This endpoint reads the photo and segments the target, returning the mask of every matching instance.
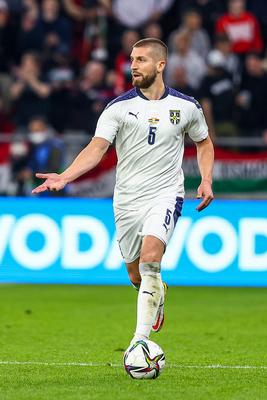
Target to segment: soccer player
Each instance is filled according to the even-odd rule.
[[[65,185],[96,166],[110,145],[115,140],[118,161],[114,202],[115,221],[119,246],[127,267],[129,277],[133,285],[138,289],[137,318],[136,330],[132,342],[143,339],[149,338],[151,330],[159,331],[164,321],[164,299],[166,288],[161,279],[161,260],[178,218],[181,214],[184,194],[184,179],[181,167],[184,147],[184,138],[187,133],[196,144],[198,163],[202,179],[196,195],[202,199],[196,210],[200,211],[209,205],[213,198],[211,183],[214,155],[213,147],[201,107],[195,99],[164,85],[163,72],[167,62],[167,47],[161,40],[147,37],[134,44],[131,55],[132,80],[134,88],[110,102],[99,118],[94,138],[80,153],[69,167],[61,174],[47,174],[37,173],[36,176],[46,181],[32,191],[36,194],[48,190],[61,190]]]

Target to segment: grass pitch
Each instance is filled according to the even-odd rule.
[[[160,344],[165,351],[167,365],[164,372],[158,379],[150,381],[137,381],[128,377],[121,366],[123,351],[128,345],[135,327],[136,292],[130,287],[55,286],[0,285],[0,400],[90,399],[113,400],[159,399],[204,400],[267,400],[267,289],[233,288],[169,288],[166,308],[166,322],[163,331],[150,338]]]

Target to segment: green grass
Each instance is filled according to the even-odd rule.
[[[137,381],[129,378],[122,367],[109,366],[108,363],[121,364],[123,351],[128,345],[135,327],[136,292],[131,287],[54,286],[0,285],[0,361],[39,362],[57,363],[54,365],[26,365],[0,364],[0,400],[7,400],[93,399],[110,400],[176,399],[187,400],[252,400],[267,399],[267,369],[228,369],[187,368],[191,366],[204,366],[218,364],[228,366],[267,366],[267,289],[229,288],[169,288],[166,309],[167,314],[165,328],[161,333],[152,335],[151,339],[160,344],[165,351],[167,362],[166,370],[157,380],[147,381]],[[102,363],[106,366],[66,366],[58,364],[69,362]]]

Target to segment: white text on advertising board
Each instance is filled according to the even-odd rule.
[[[55,262],[60,262],[62,268],[68,270],[74,269],[79,270],[92,269],[102,264],[108,270],[117,270],[123,267],[123,262],[118,247],[115,234],[111,238],[106,226],[101,220],[91,216],[79,215],[68,215],[63,217],[61,225],[45,214],[29,214],[17,219],[13,214],[5,214],[0,217],[0,262],[3,262],[6,252],[9,251],[15,261],[22,267],[33,270],[41,270],[51,267]],[[188,258],[196,268],[209,273],[219,272],[227,268],[237,259],[239,269],[245,271],[267,271],[267,250],[259,253],[256,252],[256,242],[258,235],[267,238],[267,220],[263,218],[241,218],[237,229],[226,219],[215,216],[208,216],[200,219],[195,222],[189,217],[180,218],[163,260],[162,266],[163,270],[175,270],[184,251]],[[209,252],[204,245],[205,240],[210,233],[214,235],[220,240],[220,246],[216,252]],[[28,241],[29,236],[37,233],[43,237],[43,246],[37,250],[30,247]],[[79,243],[81,235],[87,236],[90,240],[90,247],[82,250]]]

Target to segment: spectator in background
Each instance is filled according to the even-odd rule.
[[[89,60],[91,52],[95,53],[94,57],[99,59],[106,60],[108,55],[106,48],[106,31],[107,29],[106,14],[111,11],[111,5],[109,0],[62,0],[64,9],[68,15],[74,22],[73,33],[73,39],[72,54],[79,60],[81,65],[83,65]]]
[[[60,132],[65,130],[84,131],[92,135],[95,129],[97,120],[100,114],[111,99],[115,97],[113,90],[108,87],[106,83],[106,68],[103,62],[95,61],[89,61],[85,67],[78,83],[73,81],[74,76],[69,68],[51,70],[50,75],[52,90],[50,101],[50,120],[53,126]]]
[[[7,111],[5,106],[3,93],[1,91],[0,94],[0,133],[10,133],[14,132],[15,128],[15,126],[12,120],[10,113],[10,111]],[[1,143],[0,148],[2,145]]]
[[[196,97],[198,96],[198,92],[196,91],[190,86],[188,82],[188,78],[186,69],[182,66],[177,66],[173,71],[173,76],[172,74],[173,82],[172,87],[178,91],[183,93],[192,97]]]
[[[156,38],[162,40],[163,36],[163,32],[161,27],[159,23],[155,22],[150,22],[144,27],[143,32],[143,36],[145,37]]]
[[[108,47],[110,56],[119,52],[121,45],[121,38],[125,30],[142,30],[145,26],[151,22],[160,22],[165,13],[169,10],[174,0],[156,0],[109,0],[112,18],[109,19],[108,28]],[[114,65],[111,59],[110,67],[114,69]]]
[[[84,126],[87,131],[91,136],[95,130],[97,121],[100,115],[106,106],[115,96],[115,94],[112,88],[108,87],[106,80],[106,67],[102,62],[98,61],[89,61],[86,65],[84,69],[82,77],[80,81],[80,90],[82,94],[86,99],[87,109],[84,113],[84,119],[85,123]]]
[[[69,21],[64,17],[60,13],[60,7],[59,0],[42,0],[41,9],[41,18],[39,27],[42,31],[44,36],[43,43],[44,50],[49,54],[60,51],[64,51],[69,52],[71,48],[72,40],[72,36],[71,25]]]
[[[37,16],[41,15],[40,14],[40,6],[41,0],[19,0],[21,5],[20,9],[20,13],[22,13],[28,11],[32,13],[32,15]],[[18,9],[17,10],[18,12]]]
[[[150,22],[154,22],[159,21],[165,12],[169,9],[173,2],[173,0],[156,0],[158,1],[150,0],[134,0],[136,1],[128,0],[114,0],[112,3],[112,8],[114,17],[127,29],[136,29],[140,28]]]
[[[214,33],[214,29],[215,23],[220,16],[225,12],[225,0],[179,0],[180,6],[179,4],[178,9],[179,15],[183,15],[186,10],[190,9],[194,9],[198,11],[202,17],[204,30],[205,29],[208,33],[211,38]]]
[[[250,52],[262,52],[263,48],[263,42],[260,30],[259,22],[255,16],[246,10],[246,5],[245,0],[228,0],[228,12],[219,18],[216,24],[216,33],[223,33],[227,35],[231,42],[233,52],[241,56],[249,53]]]
[[[97,61],[91,61],[88,62],[84,69],[81,82],[80,80],[80,87],[83,92],[86,93],[87,97],[94,101],[94,100],[101,101],[101,112],[108,103],[114,96],[114,92],[107,87],[106,80],[106,68],[104,63]]]
[[[16,36],[14,28],[11,18],[6,0],[0,0],[0,73],[7,73],[11,65],[14,61],[15,49],[15,42]]]
[[[10,161],[10,145],[9,141],[11,137],[12,138],[15,127],[10,118],[9,114],[4,107],[4,102],[2,96],[0,92],[0,133],[5,134],[4,138],[0,137],[0,195],[5,195],[7,194],[10,171],[9,165]]]
[[[200,89],[199,98],[208,124],[211,137],[222,136],[236,136],[238,132],[236,124],[234,122],[235,112],[235,87],[231,75],[225,70],[225,59],[221,52],[217,50],[213,50],[209,53],[208,60],[208,73],[203,81]]]
[[[132,88],[132,83],[131,64],[130,55],[132,51],[132,47],[139,39],[139,35],[137,31],[133,30],[126,30],[123,34],[121,44],[122,48],[115,59],[115,71],[116,75],[115,88],[115,92],[117,96],[122,93]]]
[[[72,127],[78,126],[83,121],[84,126],[80,125],[80,129],[84,129],[91,135],[92,135],[96,127],[97,120],[109,101],[115,97],[114,91],[106,84],[106,69],[105,64],[99,61],[89,61],[85,67],[82,76],[79,89],[80,93],[79,97],[72,97],[72,109],[75,110],[73,114]]]
[[[27,5],[22,13],[20,25],[18,32],[17,43],[17,55],[19,60],[25,52],[32,51],[40,51],[42,48],[44,37],[43,30],[39,23],[39,8],[36,0],[27,1]]]
[[[51,90],[49,85],[42,76],[41,65],[41,60],[38,54],[31,52],[23,54],[21,65],[14,70],[15,81],[11,86],[11,97],[14,101],[15,113],[15,121],[21,128],[26,127],[31,119],[35,115],[47,115],[48,109],[48,99]]]
[[[25,196],[30,195],[31,187],[31,182],[29,176],[28,169],[26,175],[24,172],[27,168],[28,159],[29,155],[29,145],[27,141],[20,135],[14,135],[10,144],[9,151],[9,155],[11,179],[7,188],[8,195],[19,196]]]
[[[231,43],[227,35],[223,34],[219,34],[215,36],[214,45],[214,49],[212,50],[216,50],[223,56],[224,62],[224,68],[232,77],[233,81],[236,85],[240,83],[241,75],[241,68],[240,61],[237,55],[232,52],[231,49]]]
[[[77,21],[87,22],[88,21],[93,21],[93,19],[97,17],[99,2],[98,0],[63,0],[64,9],[70,17]]]
[[[16,48],[15,44],[16,34],[15,28],[12,23],[11,18],[8,7],[8,3],[4,0],[0,0],[0,90],[2,94],[2,105],[5,109],[9,109],[9,90],[11,83],[9,72],[11,67],[15,60],[15,56]]]
[[[71,118],[72,114],[77,111],[71,107],[70,100],[71,94],[74,88],[75,70],[68,56],[65,52],[59,52],[54,54],[51,60],[47,74],[48,81],[51,88],[51,93],[49,99],[49,120],[51,124],[56,131],[61,133],[69,127],[69,122]]]
[[[48,172],[57,171],[59,174],[64,167],[64,146],[62,141],[54,135],[55,134],[47,123],[46,119],[40,116],[37,116],[30,120],[28,127],[28,137],[30,144],[30,148],[26,162],[24,159],[24,168],[17,172],[17,177],[20,181],[20,186],[23,187],[26,191],[25,195],[30,194],[29,188],[36,185],[35,173],[41,169]],[[53,192],[48,192],[45,196],[51,196],[58,195]]]
[[[199,56],[195,51],[191,49],[191,43],[192,35],[187,31],[182,31],[175,34],[173,38],[173,52],[170,54],[168,63],[166,69],[166,83],[170,86],[175,85],[175,79],[174,74],[177,67],[182,67],[186,72],[188,84],[192,89],[197,90],[199,87],[204,76],[206,72],[206,65],[202,57]]]
[[[249,11],[256,15],[258,20],[259,20],[261,27],[261,29],[263,36],[265,44],[267,40],[267,4],[266,0],[248,0],[247,3],[247,7]]]
[[[8,0],[8,2],[9,8],[12,13],[19,13],[21,12],[24,5],[24,3],[28,0]]]
[[[246,57],[245,64],[245,70],[241,80],[240,89],[236,99],[237,104],[239,108],[239,125],[243,135],[251,137],[264,137],[265,141],[267,138],[267,116],[265,99],[267,98],[267,75],[264,70],[262,58],[257,54],[251,54]]]
[[[188,9],[183,15],[182,20],[182,24],[179,29],[175,31],[170,35],[169,44],[169,48],[172,49],[173,47],[172,41],[175,33],[184,31],[188,31],[191,35],[191,49],[198,53],[198,55],[205,59],[207,58],[208,53],[210,49],[210,40],[208,35],[206,31],[202,26],[202,17],[200,13],[195,9]]]

